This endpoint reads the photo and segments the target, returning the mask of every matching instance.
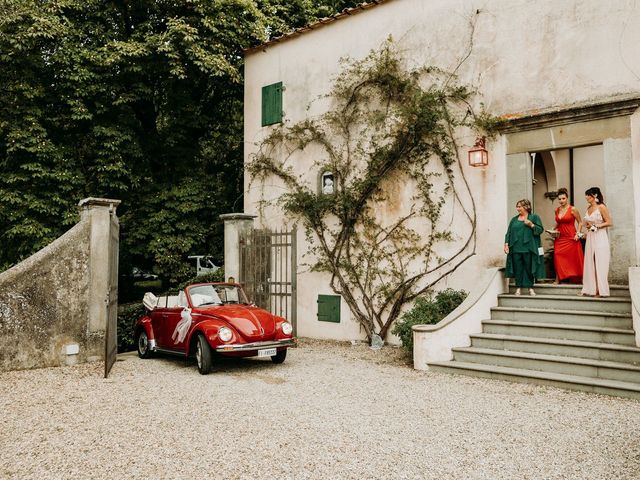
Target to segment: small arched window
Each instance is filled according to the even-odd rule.
[[[333,195],[335,192],[335,180],[333,172],[329,171],[322,172],[321,181],[321,193],[327,195]]]

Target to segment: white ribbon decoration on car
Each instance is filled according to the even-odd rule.
[[[181,313],[181,320],[177,324],[172,336],[174,343],[182,343],[184,340],[192,323],[191,309],[187,308],[184,308]]]

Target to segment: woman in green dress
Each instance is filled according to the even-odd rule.
[[[515,279],[516,295],[521,295],[521,288],[529,288],[529,295],[535,295],[533,288],[536,279],[544,278],[544,271],[543,252],[540,237],[544,230],[540,217],[532,212],[530,200],[522,199],[515,204],[518,214],[511,219],[505,238],[504,251],[507,255],[506,268],[506,277]]]

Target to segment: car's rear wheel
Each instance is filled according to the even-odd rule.
[[[205,375],[211,372],[212,364],[212,354],[211,349],[208,343],[203,335],[198,335],[196,342],[196,353],[195,353],[198,370],[200,374]]]
[[[276,364],[280,364],[284,362],[286,358],[287,353],[287,349],[285,348],[276,353],[276,355],[271,356],[271,358],[272,362]]]
[[[151,357],[151,350],[150,345],[146,331],[142,330],[138,333],[137,340],[137,351],[139,357],[145,359]]]

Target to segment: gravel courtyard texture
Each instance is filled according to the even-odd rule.
[[[185,478],[286,479],[640,479],[640,402],[558,389],[414,371],[400,349],[370,350],[367,345],[303,340],[282,365],[256,359],[221,361],[210,376],[200,376],[192,362],[166,356],[142,361],[133,354],[120,355],[109,379],[101,378],[102,364],[1,373],[0,381],[0,478],[23,479],[180,479]]]

